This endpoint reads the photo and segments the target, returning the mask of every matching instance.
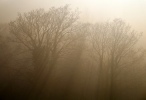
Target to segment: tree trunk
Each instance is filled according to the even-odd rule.
[[[115,70],[114,72],[115,65],[114,67],[114,62],[112,60],[110,68],[110,85],[109,90],[110,88],[109,95],[109,100],[114,100],[114,86],[115,88],[114,81],[115,76],[114,78]]]

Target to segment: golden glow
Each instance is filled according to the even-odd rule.
[[[0,13],[2,13],[0,21],[10,21],[7,19],[12,19],[16,17],[18,11],[19,12],[30,11],[30,10],[38,8],[43,8],[48,9],[53,6],[62,6],[66,4],[70,4],[72,8],[79,8],[79,9],[81,12],[81,19],[83,19],[85,21],[95,22],[100,21],[112,20],[115,18],[121,18],[130,24],[131,24],[134,29],[144,32],[144,36],[146,39],[146,27],[145,29],[146,23],[146,0],[0,0]]]

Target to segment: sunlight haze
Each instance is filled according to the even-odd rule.
[[[97,22],[103,21],[112,20],[116,18],[121,18],[131,25],[133,28],[140,32],[143,32],[144,38],[143,36],[142,41],[145,45],[146,41],[144,41],[146,38],[145,31],[146,33],[145,25],[146,27],[146,0],[0,0],[0,12],[1,16],[0,18],[0,22],[8,22],[16,17],[18,12],[27,12],[34,9],[41,8],[48,9],[53,6],[60,7],[58,6],[63,6],[66,4],[70,4],[70,6],[74,9],[78,8],[81,13],[80,16],[82,21],[89,22],[94,22],[92,23],[99,21]]]
[[[0,0],[0,100],[146,100],[146,45],[146,0]]]

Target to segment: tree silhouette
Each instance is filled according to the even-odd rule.
[[[110,92],[109,90],[110,96],[110,100],[113,100],[114,86],[114,80],[118,73],[119,73],[119,69],[123,67],[130,66],[140,61],[141,61],[141,59],[143,54],[144,53],[139,50],[136,49],[136,44],[138,41],[141,35],[142,34],[137,33],[136,31],[132,30],[130,26],[126,24],[123,20],[119,19],[115,19],[113,22],[109,22],[100,24],[96,24],[92,26],[91,27],[90,34],[91,32],[91,41],[93,52],[92,51],[92,56],[97,63],[98,65],[98,71],[99,91],[99,99],[103,98],[101,97],[108,97],[105,92],[106,92],[105,87],[106,89],[109,83],[110,87]],[[106,80],[109,79],[110,79],[110,83]],[[107,76],[110,76],[108,79]]]
[[[35,84],[36,82],[35,90],[32,94],[36,96],[41,89],[44,84],[46,83],[47,79],[51,73],[52,69],[54,68],[57,61],[61,55],[64,49],[77,39],[77,37],[74,38],[74,34],[77,29],[74,24],[77,21],[78,17],[78,11],[72,11],[70,10],[68,5],[65,5],[67,6],[56,8],[52,7],[47,12],[42,9],[35,10],[27,13],[21,14],[19,14],[17,19],[14,21],[10,22],[10,31],[15,37],[15,42],[20,43],[24,45],[24,48],[26,48],[31,52],[34,65],[35,73]]]

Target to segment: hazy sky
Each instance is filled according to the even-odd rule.
[[[98,21],[102,21],[111,20],[115,18],[121,18],[127,22],[136,30],[140,32],[143,32],[144,36],[142,41],[145,45],[146,41],[143,40],[146,40],[146,0],[0,0],[0,22],[7,22],[15,18],[17,14],[17,12],[25,12],[29,11],[33,9],[39,8],[43,8],[47,9],[53,6],[62,6],[66,4],[70,4],[73,9],[78,7],[81,12],[81,16],[82,20],[87,21],[95,22]]]

